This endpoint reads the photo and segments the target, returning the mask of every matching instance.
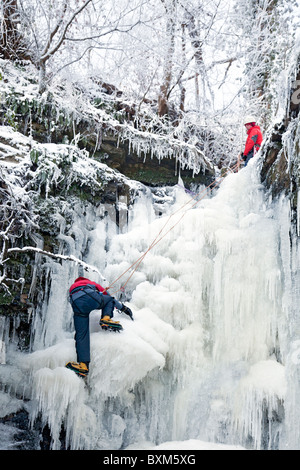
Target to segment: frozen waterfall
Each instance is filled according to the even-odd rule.
[[[97,267],[110,284],[124,272],[145,252],[162,228],[165,235],[148,253],[125,287],[121,289],[131,270],[113,286],[110,291],[133,309],[135,321],[116,313],[115,318],[123,323],[124,331],[118,335],[99,330],[99,312],[91,312],[91,360],[88,386],[63,365],[70,360],[76,360],[71,309],[67,302],[67,289],[77,275],[77,269],[66,262],[61,264],[49,261],[48,303],[44,305],[40,317],[35,320],[34,351],[22,358],[22,371],[30,380],[32,424],[39,417],[51,430],[53,450],[60,448],[60,432],[63,425],[67,445],[72,449],[103,449],[150,448],[168,442],[201,442],[255,449],[300,448],[299,383],[300,344],[299,335],[299,278],[300,250],[295,236],[291,248],[289,202],[283,198],[275,203],[265,200],[265,192],[259,181],[257,166],[253,163],[238,173],[227,176],[213,196],[204,198],[192,209],[187,210],[190,197],[180,186],[174,189],[174,202],[165,201],[160,217],[155,211],[150,193],[139,198],[128,213],[128,225],[119,231],[110,215],[91,221],[91,215],[82,216],[79,209],[69,241],[76,257],[89,248],[84,261]],[[89,274],[92,280],[103,283],[95,274]]]

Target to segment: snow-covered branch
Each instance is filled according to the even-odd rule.
[[[43,54],[42,55],[40,60],[44,62],[60,48],[62,44],[65,39],[67,31],[70,26],[73,22],[76,17],[83,11],[92,0],[86,0],[83,5],[74,12],[73,14],[64,26],[59,39],[57,43],[51,49],[52,41],[55,35],[58,31],[62,22],[62,19],[60,18],[55,29],[51,35],[48,42],[47,46]],[[67,8],[67,2],[64,6],[64,14]]]
[[[7,253],[16,253],[33,252],[41,255],[46,256],[53,258],[57,260],[70,261],[74,262],[79,265],[83,267],[86,271],[90,271],[95,272],[103,279],[101,280],[106,280],[103,276],[95,266],[92,266],[86,263],[72,255],[64,255],[56,254],[34,247],[26,246],[28,247],[18,248],[11,248],[7,249]]]

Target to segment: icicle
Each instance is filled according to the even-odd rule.
[[[6,350],[5,341],[4,343],[1,339],[0,341],[0,364],[5,364],[6,362]]]
[[[278,424],[273,416],[280,415],[282,420],[282,408],[287,389],[284,366],[274,361],[268,360],[259,362],[251,367],[248,375],[242,379],[236,392],[237,400],[236,415],[235,417],[237,429],[239,434],[244,435],[246,440],[253,440],[254,449],[272,449],[278,445]],[[264,429],[269,422],[269,430]]]
[[[282,450],[300,450],[300,410],[298,405],[300,397],[300,339],[292,342],[290,346],[290,351],[287,357],[286,364],[286,377],[288,386],[285,403],[284,437],[282,440],[280,448]]]
[[[297,197],[297,232],[298,238],[300,235],[300,190],[298,190]]]
[[[65,368],[59,368],[52,370],[45,368],[37,371],[34,377],[34,383],[33,387],[34,397],[34,410],[32,414],[32,421],[33,423],[41,412],[44,424],[47,423],[51,431],[52,445],[52,450],[59,450],[61,445],[60,440],[60,435],[62,426],[65,422],[69,424],[68,440],[74,449],[81,448],[79,433],[85,444],[88,436],[91,440],[91,435],[84,436],[83,430],[88,427],[92,427],[92,421],[86,421],[86,419],[91,420],[93,413],[87,413],[87,409],[84,402],[87,398],[87,392],[84,385],[83,380],[78,377],[71,371]],[[74,438],[76,441],[76,445],[72,442]],[[79,424],[80,429],[76,428]]]

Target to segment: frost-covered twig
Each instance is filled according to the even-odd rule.
[[[72,255],[61,255],[52,253],[35,247],[32,247],[28,246],[30,247],[16,248],[9,248],[6,253],[15,253],[26,252],[30,251],[33,252],[59,260],[72,261],[80,265],[87,271],[92,271],[97,273],[103,279],[101,280],[106,280],[96,267],[88,264]]]

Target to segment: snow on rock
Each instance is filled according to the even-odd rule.
[[[158,333],[159,327],[162,323],[155,315],[151,315],[152,324],[143,321],[150,313],[145,310],[134,314],[135,318],[134,322],[128,319],[120,318],[121,322],[124,327],[124,331],[117,333],[97,331],[91,334],[91,349],[92,353],[91,362],[91,371],[89,381],[91,387],[95,395],[116,396],[122,392],[131,389],[151,371],[156,368],[162,368],[165,364],[165,356],[168,351],[168,344],[163,338],[163,333],[169,330],[169,336],[172,329],[167,325],[161,327],[160,334]],[[99,321],[99,313],[96,321]],[[115,316],[114,320],[119,320]]]
[[[14,438],[20,433],[20,429],[19,429],[15,427],[0,423],[0,450],[5,450],[3,451],[11,450],[15,450],[15,449],[19,443],[19,441]]]
[[[31,139],[16,131],[12,127],[8,126],[0,126],[0,163],[18,163],[28,155],[31,147]]]
[[[40,349],[24,357],[23,365],[22,365],[24,369],[31,371],[35,371],[41,368],[48,368],[52,369],[63,366],[69,361],[76,361],[75,348],[74,344],[74,339],[66,338],[64,340],[49,347],[44,349]]]
[[[0,418],[4,417],[11,414],[15,413],[22,409],[25,403],[21,400],[9,395],[9,394],[2,391],[0,391]]]
[[[241,434],[256,436],[254,444],[256,449],[260,449],[263,437],[263,431],[264,421],[267,415],[270,422],[274,419],[274,414],[280,414],[279,409],[285,399],[287,388],[287,384],[285,374],[285,367],[276,361],[272,360],[261,361],[251,366],[248,374],[240,381],[237,393],[237,401],[236,416],[237,426]]]
[[[258,393],[260,392],[263,394],[269,394],[269,396],[277,396],[280,400],[284,399],[286,392],[286,387],[287,387],[285,375],[285,367],[281,364],[274,360],[267,360],[265,361],[261,361],[251,366],[250,370],[247,376],[243,378],[240,385],[242,389],[247,390],[255,389]]]
[[[155,451],[168,450],[166,451],[176,450],[174,451],[187,450],[196,451],[203,450],[236,451],[247,450],[243,447],[238,445],[232,445],[220,444],[211,442],[207,442],[195,439],[189,439],[191,440],[179,441],[167,441],[155,446],[150,442],[139,442],[128,446],[125,450],[131,451],[136,450]],[[180,455],[178,462],[174,461],[173,463],[188,463],[193,464],[193,453],[188,453],[190,454],[185,456],[185,461],[181,461]]]
[[[155,450],[217,450],[222,451],[247,450],[241,446],[228,445],[199,441],[201,440],[192,439],[190,440],[177,442],[177,441],[166,442],[154,447],[149,448]]]
[[[74,340],[70,338],[45,349],[36,351],[27,356],[23,365],[24,370],[28,370],[33,378],[33,404],[32,421],[34,422],[40,412],[44,422],[50,427],[52,438],[52,448],[57,449],[61,445],[59,440],[61,425],[66,426],[68,431],[67,440],[72,449],[102,448],[108,445],[106,440],[103,436],[106,432],[98,422],[96,418],[102,415],[105,401],[110,398],[124,396],[125,401],[131,398],[128,392],[152,370],[164,367],[166,354],[169,348],[167,337],[172,338],[173,328],[163,322],[150,311],[144,310],[136,313],[134,322],[126,318],[121,318],[125,330],[120,333],[114,333],[101,330],[99,324],[99,312],[92,312],[90,316],[91,348],[91,357],[90,372],[86,384],[73,372],[61,366],[69,360],[76,361]],[[118,415],[111,416],[107,419],[114,421],[115,439],[118,443],[126,426]],[[111,436],[106,438],[111,441]]]

